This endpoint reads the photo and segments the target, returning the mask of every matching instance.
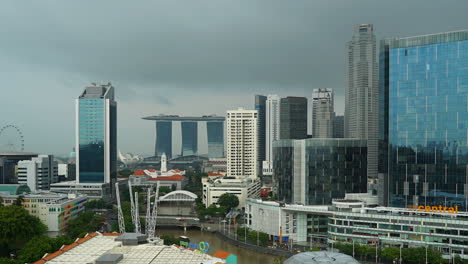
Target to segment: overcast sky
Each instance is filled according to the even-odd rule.
[[[74,100],[88,83],[98,81],[111,81],[116,88],[116,99],[118,103],[118,146],[121,151],[148,154],[154,152],[154,123],[140,119],[148,115],[162,114],[196,115],[213,114],[224,115],[226,110],[240,106],[252,109],[254,93],[305,96],[310,97],[313,88],[334,88],[336,93],[336,111],[341,114],[344,108],[345,62],[345,43],[352,37],[353,23],[373,23],[377,38],[425,34],[468,28],[468,0],[229,0],[204,0],[130,1],[126,0],[32,1],[5,0],[0,2],[0,125],[15,124],[21,128],[25,137],[26,151],[61,154],[70,152],[74,145]]]

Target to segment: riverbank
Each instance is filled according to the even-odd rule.
[[[188,228],[184,232],[183,228],[178,227],[173,229],[167,228],[156,229],[157,235],[168,235],[176,237],[183,236],[189,237],[190,241],[194,243],[205,242],[209,243],[210,247],[208,254],[213,255],[216,251],[221,250],[229,252],[237,256],[238,258],[238,263],[245,264],[256,264],[260,263],[265,264],[271,264],[275,263],[275,259],[277,256],[269,254],[265,254],[248,246],[246,247],[242,247],[235,243],[221,236],[216,235],[215,232],[209,231],[202,231],[197,228]]]
[[[293,255],[294,255],[294,253],[287,251],[278,249],[261,247],[256,245],[248,244],[245,243],[234,239],[218,231],[209,231],[211,232],[216,236],[219,238],[229,242],[230,243],[238,247],[243,248],[254,251],[264,254],[281,257],[285,257],[288,258]]]

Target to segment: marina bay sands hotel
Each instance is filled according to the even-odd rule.
[[[149,120],[156,121],[156,133],[155,156],[161,156],[164,152],[168,158],[173,158],[173,127],[174,121],[179,121],[181,126],[181,141],[182,143],[181,156],[199,155],[198,146],[198,122],[206,122],[206,129],[208,145],[208,157],[216,158],[224,156],[224,125],[225,117],[212,115],[208,116],[194,117],[183,117],[176,115],[160,115],[156,116],[143,117],[144,120]]]

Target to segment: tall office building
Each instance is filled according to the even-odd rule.
[[[258,110],[247,110],[240,108],[236,110],[227,111],[227,176],[243,178],[249,177],[255,179],[258,174]]]
[[[468,72],[468,30],[402,38],[389,39],[382,41],[381,58],[381,92],[389,95],[381,99],[381,107],[387,114],[381,116],[383,123],[389,125],[381,130],[381,139],[388,139],[387,174],[387,203],[393,206],[405,207],[413,205],[452,207],[457,205],[460,210],[468,211]]]
[[[373,25],[369,24],[359,24],[354,26],[354,33],[351,41],[347,43],[347,82],[345,98],[345,137],[349,138],[366,139],[368,143],[368,177],[372,179],[377,179],[377,158],[378,148],[377,144],[378,130],[378,85],[377,72],[376,49],[376,39],[373,30]]]
[[[116,111],[117,105],[114,99],[114,87],[109,83],[104,85],[93,84],[85,88],[85,89],[76,101],[76,127],[77,131],[76,142],[76,171],[77,183],[111,183],[116,180],[117,172],[117,115]]]
[[[258,164],[262,164],[262,161],[264,161],[266,157],[266,147],[265,143],[266,135],[266,106],[267,96],[259,95],[255,95],[255,108],[258,112]],[[259,167],[259,173],[260,171],[260,165]]]
[[[173,157],[172,156],[172,122],[170,121],[157,121],[156,124],[156,137],[155,152],[155,156],[161,156],[164,154],[169,158]]]
[[[287,97],[280,99],[280,139],[303,139],[307,138],[307,114],[308,110],[307,105],[307,98],[303,97]]]
[[[18,161],[18,183],[26,185],[34,192],[41,190],[49,190],[52,183],[58,183],[58,163],[54,159],[54,155],[40,155],[36,157],[29,160]]]
[[[312,95],[312,136],[315,138],[333,138],[333,124],[335,116],[334,107],[334,102],[333,89],[329,88],[319,89],[314,89]]]
[[[181,155],[184,156],[197,155],[198,153],[198,123],[196,122],[181,122],[182,134],[182,146]]]
[[[207,129],[208,151],[208,157],[211,158],[219,158],[224,157],[224,122],[207,122]]]
[[[333,123],[333,138],[344,138],[344,116],[340,115],[342,116],[335,116]]]
[[[365,140],[353,139],[313,139],[293,140],[281,140],[273,142],[273,163],[274,171],[273,175],[278,191],[278,200],[288,203],[298,203],[306,205],[330,205],[333,199],[340,199],[344,197],[346,193],[359,193],[366,192],[367,188],[367,148]]]
[[[268,95],[266,102],[266,107],[265,138],[265,148],[266,152],[265,159],[262,164],[263,170],[263,175],[268,175],[272,173],[272,154],[273,150],[272,146],[273,142],[280,139],[280,97],[277,95]]]
[[[224,125],[225,117],[210,115],[206,115],[199,117],[171,115],[159,115],[155,116],[149,116],[142,119],[155,121],[156,125],[155,157],[160,157],[165,153],[168,159],[175,158],[178,156],[184,156],[201,155],[199,152],[199,144],[206,144],[205,142],[199,142],[198,135],[203,132],[207,137],[207,144],[206,146],[208,150],[207,156],[210,158],[217,158],[224,157]],[[183,142],[180,153],[172,150],[173,142],[174,140]],[[199,122],[206,122],[206,131],[199,131]],[[178,130],[178,125],[180,124],[181,135],[173,132]],[[172,128],[176,125],[175,129]]]
[[[15,179],[16,162],[6,159],[0,158],[0,184],[11,184],[16,183],[17,179]]]

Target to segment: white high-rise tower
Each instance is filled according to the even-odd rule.
[[[273,146],[272,148],[273,141],[280,140],[280,97],[277,95],[268,95],[266,102],[266,120],[265,137],[266,157],[263,163],[262,167],[263,175],[272,175]]]
[[[257,140],[258,134],[258,110],[247,110],[240,108],[236,110],[227,111],[227,176],[242,178],[250,177],[254,179],[257,177],[258,167],[258,144]]]
[[[378,115],[378,89],[377,70],[376,47],[376,38],[373,32],[373,25],[369,24],[360,24],[355,25],[354,32],[352,39],[347,45],[347,80],[345,106],[345,137],[350,138],[366,139],[368,143],[368,178],[377,178],[377,159]]]

